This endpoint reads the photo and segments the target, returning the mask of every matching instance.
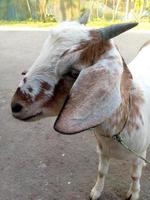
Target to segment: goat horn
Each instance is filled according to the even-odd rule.
[[[78,21],[81,25],[82,24],[86,25],[89,19],[90,11],[91,10],[88,10],[84,13],[83,14],[79,19]]]
[[[136,23],[126,23],[113,25],[103,28],[98,29],[98,31],[103,40],[105,40],[105,41],[115,37],[124,32],[136,26],[137,25],[139,24],[135,22]]]

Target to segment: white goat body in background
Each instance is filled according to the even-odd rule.
[[[131,158],[133,161],[131,173],[132,183],[129,191],[127,195],[127,199],[135,200],[139,199],[140,185],[140,179],[144,162],[133,154],[129,152],[118,143],[111,138],[122,129],[120,134],[128,146],[142,156],[146,157],[146,151],[150,142],[149,128],[150,108],[150,78],[148,58],[150,47],[148,44],[141,49],[137,56],[129,66],[129,70],[111,39],[123,32],[137,25],[132,23],[117,25],[100,29],[91,29],[77,22],[64,22],[59,26],[51,30],[47,39],[39,56],[27,73],[24,73],[24,76],[12,99],[12,112],[15,117],[21,120],[38,119],[48,116],[54,116],[59,115],[55,123],[54,128],[58,131],[65,134],[72,134],[80,132],[93,127],[98,144],[100,161],[99,164],[97,181],[91,192],[90,196],[92,200],[97,200],[101,195],[104,185],[105,176],[108,170],[110,158],[123,159],[127,159]]]

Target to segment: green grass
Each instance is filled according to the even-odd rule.
[[[95,20],[93,21],[88,23],[88,26],[93,27],[103,27],[108,26],[113,24],[122,23],[124,22],[119,20],[113,21],[109,21],[99,20]],[[147,22],[139,22],[139,25],[134,28],[138,29],[145,30],[150,30],[150,21],[149,23]]]
[[[57,23],[55,22],[45,22],[45,23],[38,21],[4,21],[0,20],[0,26],[4,26],[19,27],[26,27],[41,28],[52,27],[57,25]]]
[[[0,21],[0,26],[11,27],[23,27],[40,28],[47,28],[56,26],[59,23],[53,22],[45,22],[45,23],[38,21],[32,21],[28,20],[30,21]],[[111,21],[107,21],[99,19],[95,19],[97,20],[92,21],[87,24],[87,26],[92,27],[103,27],[113,24],[118,23],[122,23],[122,21],[117,20],[113,22]],[[147,22],[140,22],[138,26],[137,25],[136,29],[149,30],[150,30],[150,21],[149,23]]]

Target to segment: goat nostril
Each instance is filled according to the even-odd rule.
[[[21,104],[17,103],[13,104],[12,105],[12,111],[13,113],[17,113],[21,111],[23,107]]]

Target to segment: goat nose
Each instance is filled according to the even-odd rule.
[[[23,107],[22,105],[18,103],[14,103],[13,105],[12,103],[11,109],[12,107],[12,112],[15,113],[17,113],[21,111]]]

